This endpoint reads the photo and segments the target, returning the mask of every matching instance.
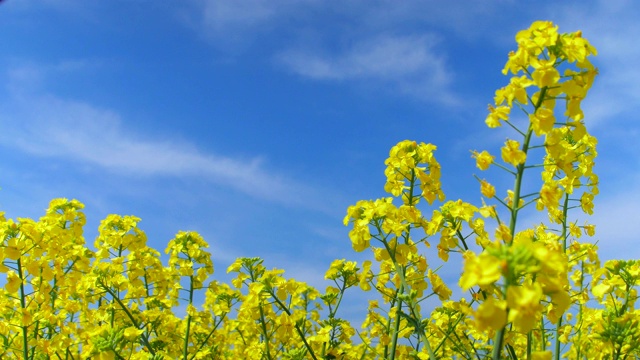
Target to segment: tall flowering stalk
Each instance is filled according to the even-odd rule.
[[[549,340],[555,338],[555,357],[560,357],[563,316],[572,305],[583,306],[585,300],[570,289],[569,272],[580,266],[584,271],[587,260],[576,255],[572,248],[586,249],[590,246],[576,242],[583,230],[593,236],[593,226],[569,222],[569,211],[578,208],[588,214],[592,214],[593,198],[598,192],[598,179],[593,170],[596,141],[586,130],[580,105],[593,83],[597,71],[588,59],[596,51],[579,33],[559,34],[553,23],[540,21],[516,35],[518,49],[510,54],[503,73],[512,75],[509,84],[497,91],[485,123],[491,128],[508,125],[515,136],[506,140],[500,154],[501,163],[489,151],[474,152],[478,168],[484,171],[495,165],[513,179],[513,188],[508,190],[504,199],[496,198],[496,188],[489,182],[480,178],[480,191],[487,202],[494,201],[498,205],[477,207],[461,200],[445,202],[426,220],[415,206],[424,198],[429,204],[445,198],[440,189],[440,166],[433,157],[434,145],[403,141],[393,148],[387,163],[385,190],[402,200],[402,204],[396,208],[391,198],[359,203],[349,208],[345,222],[354,225],[350,235],[354,250],[361,251],[370,248],[381,263],[377,288],[383,295],[395,317],[383,336],[391,336],[393,349],[382,354],[392,359],[399,348],[395,340],[404,327],[420,338],[413,351],[423,348],[424,357],[484,357],[490,353],[493,359],[550,356]],[[429,238],[439,234],[438,257],[447,262],[451,253],[459,253],[465,263],[459,286],[471,293],[471,299],[449,303],[434,312],[430,321],[420,313],[418,304],[427,298],[424,291],[431,282],[432,291],[446,300],[449,292],[439,281],[428,276],[425,256],[416,248],[418,243],[429,245]],[[548,213],[548,222],[529,229],[519,229],[519,220],[523,211],[533,206]],[[524,192],[537,184],[528,173],[542,169],[541,181],[537,191]],[[415,242],[410,234],[413,228],[422,228],[427,237]],[[496,230],[492,237],[485,229],[487,220],[494,220]],[[409,283],[405,279],[408,273],[418,274],[419,282]],[[524,117],[513,116],[514,107],[523,112]]]
[[[496,309],[494,317],[483,318],[496,333],[494,338],[493,359],[499,359],[504,343],[508,351],[513,352],[513,344],[505,341],[505,333],[516,330],[519,334],[526,334],[526,353],[529,358],[534,348],[546,353],[546,344],[536,339],[534,331],[537,323],[541,324],[540,335],[546,339],[544,318],[557,325],[555,354],[560,357],[559,329],[562,324],[562,316],[572,303],[569,290],[567,249],[571,235],[580,236],[576,224],[569,224],[568,211],[577,203],[585,213],[592,214],[592,199],[598,192],[598,178],[593,172],[596,141],[586,130],[580,105],[593,83],[597,71],[587,57],[597,52],[579,33],[558,34],[556,26],[549,22],[534,22],[530,28],[517,34],[518,51],[511,53],[503,72],[513,75],[508,85],[496,91],[495,106],[491,106],[486,122],[492,129],[507,123],[521,139],[508,139],[501,151],[504,169],[514,177],[514,187],[507,200],[499,202],[508,210],[508,226],[498,219],[499,232],[491,245],[484,248],[483,254],[492,254],[501,264],[500,275],[485,285],[497,287],[490,296]],[[538,210],[547,210],[550,225],[540,225],[534,233],[529,230],[517,232],[518,215],[525,207],[533,202]],[[537,193],[523,194],[525,171],[543,166],[541,187]],[[472,261],[467,260],[460,284],[465,289],[479,285],[479,281],[466,275],[476,270]],[[519,107],[529,120],[522,126],[509,118],[512,108]],[[542,159],[532,156],[536,147],[545,150]],[[565,106],[555,109],[558,102]]]

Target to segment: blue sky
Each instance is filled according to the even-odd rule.
[[[392,145],[405,138],[437,144],[447,198],[479,202],[479,187],[472,174],[490,178],[476,169],[469,150],[498,149],[509,132],[486,129],[484,119],[495,90],[509,81],[500,73],[509,51],[515,48],[514,35],[535,20],[553,20],[564,33],[580,29],[601,53],[594,61],[601,73],[584,106],[587,128],[600,139],[596,169],[602,182],[594,216],[587,220],[596,224],[603,258],[639,258],[640,160],[639,150],[640,64],[640,4],[633,1],[384,1],[184,0],[180,1],[6,0],[0,6],[0,205],[9,217],[40,217],[53,197],[77,198],[87,206],[87,242],[92,244],[100,220],[110,213],[138,215],[151,245],[162,250],[178,230],[198,230],[211,245],[217,278],[225,279],[224,270],[238,256],[261,256],[267,266],[284,268],[289,275],[324,288],[322,277],[333,258],[364,259],[365,255],[353,253],[342,219],[349,204],[383,196],[384,162]]]

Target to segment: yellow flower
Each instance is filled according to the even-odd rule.
[[[552,352],[547,350],[548,351],[535,351],[531,353],[531,360],[551,360],[552,358]]]
[[[479,153],[475,150],[472,157],[476,159],[476,166],[481,170],[487,170],[492,163],[493,163],[494,157],[487,152],[488,151],[483,151]]]
[[[518,42],[519,46],[531,51],[535,55],[540,54],[544,48],[554,46],[557,42],[559,37],[557,31],[558,27],[549,21],[534,21],[528,30],[523,30],[517,33],[516,40]]]
[[[562,45],[563,50],[569,62],[576,62],[581,63],[585,62],[587,56],[592,54],[597,56],[597,51],[586,39],[582,38],[582,34],[581,31],[577,31],[577,32],[569,34],[565,34],[559,38],[561,39]]]
[[[16,238],[12,238],[7,241],[7,245],[4,249],[4,256],[12,260],[17,260],[21,255],[21,250],[19,246],[18,241]]]
[[[484,180],[481,180],[481,191],[482,195],[488,198],[493,198],[495,195],[495,187],[491,184]]]
[[[526,76],[522,76],[520,77],[512,77],[510,80],[510,84],[496,91],[494,99],[496,105],[501,105],[505,100],[510,108],[514,100],[515,100],[521,104],[524,105],[528,104],[528,99],[526,91],[526,87],[532,86],[532,81]]]
[[[316,334],[307,338],[307,340],[311,343],[328,343],[330,339],[330,334],[333,329],[334,328],[330,325],[325,325],[327,326],[322,327]]]
[[[511,108],[506,106],[500,106],[494,107],[490,105],[488,106],[489,113],[485,121],[485,122],[489,128],[495,128],[501,126],[500,120],[508,121],[509,115]]]
[[[22,282],[19,276],[13,270],[9,270],[6,275],[7,277],[7,283],[5,284],[5,288],[9,293],[10,294],[16,293],[20,287],[22,283]]]
[[[451,216],[456,219],[460,219],[466,222],[470,221],[475,213],[478,209],[474,206],[459,199],[460,200],[454,201],[449,201],[442,206],[442,212],[446,214],[447,213]]]
[[[479,305],[477,310],[475,313],[475,317],[478,330],[483,331],[487,329],[498,330],[505,326],[507,321],[506,303],[502,300],[497,300],[490,296],[486,301]]]
[[[526,161],[526,154],[519,148],[521,144],[517,141],[508,139],[505,143],[505,145],[501,150],[502,159],[506,162],[516,166],[520,165]]]
[[[370,281],[373,277],[373,274],[372,274],[370,269],[372,264],[370,260],[365,260],[362,264],[362,270],[360,274],[358,274],[359,278],[359,285],[362,290],[367,291],[371,289]]]
[[[99,360],[112,360],[116,359],[115,353],[111,350],[106,350],[108,351],[102,352],[96,355],[96,359]]]
[[[589,236],[594,236],[595,234],[595,225],[591,224],[585,224],[583,227],[585,234]]]
[[[570,235],[580,239],[581,235],[582,237],[582,232],[580,228],[577,223],[578,222],[573,222],[569,224]]]
[[[30,326],[32,322],[32,315],[28,309],[20,309],[21,319],[21,326]]]
[[[593,203],[594,195],[586,192],[584,193],[583,193],[581,197],[580,202],[581,207],[584,212],[590,215],[594,214],[593,213],[594,204]]]
[[[592,292],[593,294],[596,298],[601,299],[603,298],[605,294],[609,293],[612,289],[610,285],[605,283],[601,283],[594,286],[593,285]]]
[[[556,85],[560,79],[560,75],[558,71],[554,66],[556,58],[552,55],[549,60],[541,60],[535,59],[532,63],[533,68],[535,69],[532,75],[533,80],[536,86],[540,88],[547,87],[552,87]]]
[[[568,310],[571,304],[571,299],[568,293],[563,290],[559,290],[559,291],[549,294],[552,302],[548,308],[547,316],[552,323],[557,324],[561,317],[564,312]]]
[[[509,320],[524,333],[528,332],[534,327],[542,309],[540,302],[543,294],[542,289],[537,282],[532,284],[524,284],[520,286],[510,286],[507,290],[507,303],[510,309],[509,316]]]
[[[438,295],[440,301],[444,301],[449,299],[452,293],[452,292],[446,285],[439,276],[430,269],[429,268],[427,275],[432,286],[433,292]]]
[[[501,278],[501,261],[496,256],[492,255],[485,251],[478,256],[468,250],[465,254],[464,270],[462,275],[459,280],[460,287],[465,291],[476,285],[484,286],[492,284]]]
[[[556,181],[549,181],[544,183],[540,191],[540,197],[537,202],[536,207],[538,210],[542,210],[544,208],[557,208],[559,204],[560,199],[562,198],[563,192]]]
[[[537,136],[546,135],[553,127],[555,123],[555,117],[552,109],[542,107],[537,109],[535,113],[529,115],[529,119],[531,123],[532,128]]]
[[[131,341],[133,341],[144,332],[144,329],[139,329],[134,326],[129,326],[131,327],[127,327],[124,331],[124,337]]]
[[[502,240],[506,243],[511,243],[512,239],[512,236],[511,231],[508,226],[503,223],[501,223],[496,230],[495,235],[496,238]]]
[[[522,50],[523,49],[519,49],[515,52],[511,51],[508,56],[508,60],[503,68],[502,72],[505,76],[509,71],[514,75],[525,69],[529,66],[530,58],[531,57],[527,52]]]

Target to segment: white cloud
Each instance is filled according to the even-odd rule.
[[[442,83],[448,81],[443,72],[443,60],[433,55],[433,47],[436,42],[435,38],[430,36],[414,37],[402,37],[383,36],[368,40],[358,44],[351,49],[342,54],[324,57],[310,54],[299,51],[291,51],[281,54],[282,61],[299,74],[319,79],[338,79],[368,77],[375,77],[385,79],[392,79],[406,76],[421,72],[428,66],[435,66],[435,81]]]
[[[9,72],[9,95],[2,103],[4,111],[0,116],[0,142],[6,147],[40,157],[56,158],[100,167],[109,171],[138,176],[200,176],[255,197],[289,205],[325,211],[324,203],[317,190],[265,168],[263,158],[258,155],[248,159],[242,159],[199,151],[195,146],[185,141],[148,139],[143,135],[132,131],[116,111],[101,108],[85,102],[62,98],[38,90],[45,72],[61,67],[38,67],[33,65],[22,69],[14,69]]]
[[[4,131],[2,137],[4,143],[37,156],[53,157],[84,162],[114,171],[147,176],[167,175],[172,176],[202,176],[260,198],[285,202],[294,202],[294,198],[286,194],[293,189],[302,190],[299,185],[292,181],[271,173],[263,168],[259,156],[247,161],[218,155],[201,153],[191,145],[182,142],[148,140],[130,133],[124,125],[119,115],[113,111],[101,109],[85,103],[48,96],[26,98],[13,112],[0,118]],[[10,119],[21,118],[20,124],[16,126]]]
[[[256,26],[273,18],[277,13],[277,8],[279,5],[277,1],[247,0],[249,1],[203,1],[203,20],[206,26],[218,31],[228,27],[249,26]]]
[[[277,60],[291,71],[302,76],[318,80],[338,81],[343,80],[372,80],[393,85],[394,89],[416,96],[434,98],[439,101],[447,103],[455,102],[455,98],[447,89],[451,82],[452,76],[446,65],[446,58],[435,49],[438,42],[437,38],[431,35],[415,36],[397,36],[381,35],[364,40],[347,49],[341,53],[333,54],[319,54],[318,49],[304,50],[288,50],[281,53],[277,56]]]
[[[400,36],[389,36],[389,29],[401,30],[406,28],[406,22],[417,24],[442,23],[442,19],[449,19],[443,27],[457,29],[460,34],[466,34],[457,27],[468,29],[469,19],[487,11],[485,6],[471,6],[458,2],[445,9],[432,3],[415,3],[378,2],[374,4],[360,1],[336,4],[312,0],[296,1],[284,0],[266,1],[254,0],[238,2],[224,0],[220,1],[194,0],[196,10],[192,12],[192,23],[219,48],[232,52],[243,49],[257,38],[263,39],[279,63],[291,72],[316,80],[366,81],[375,89],[387,88],[393,92],[450,105],[457,105],[459,101],[448,88],[452,81],[452,71],[447,68],[443,49],[436,49],[437,38],[424,32],[408,32]],[[322,44],[337,44],[354,39],[356,44],[336,54]],[[278,39],[288,39],[283,45]],[[464,7],[466,12],[458,11]]]
[[[317,0],[245,0],[241,1],[227,0],[191,0],[192,6],[185,16],[188,24],[214,42],[216,46],[223,48],[228,51],[241,48],[260,35],[270,32],[289,16],[295,18],[308,9],[309,5],[317,2]]]
[[[437,1],[412,0],[404,1],[380,1],[374,2],[357,0],[346,2],[330,2],[314,0],[247,0],[243,1],[225,0],[192,0],[192,17],[206,35],[224,41],[230,37],[234,39],[261,37],[275,29],[292,26],[303,33],[308,30],[323,28],[327,32],[327,21],[331,22],[330,27],[348,31],[350,34],[341,33],[340,35],[349,35],[355,33],[379,34],[383,29],[402,29],[408,24],[415,25],[429,24],[454,31],[463,37],[474,37],[480,35],[477,29],[480,24],[483,28],[488,24],[494,24],[489,15],[496,12],[506,17],[503,8],[512,1],[501,1],[476,3],[465,0],[451,0],[444,7]],[[501,31],[492,25],[496,32]]]

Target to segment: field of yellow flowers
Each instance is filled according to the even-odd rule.
[[[4,278],[0,292],[0,359],[532,359],[637,359],[640,355],[640,312],[635,308],[640,272],[638,260],[599,262],[596,245],[583,240],[595,234],[595,225],[574,221],[579,212],[592,213],[594,196],[598,195],[598,178],[593,169],[597,141],[587,130],[581,105],[598,73],[588,58],[597,52],[580,33],[559,33],[557,25],[541,20],[516,35],[517,49],[509,54],[503,73],[511,76],[506,86],[497,90],[485,123],[491,128],[508,127],[511,135],[498,154],[473,150],[477,167],[492,176],[501,175],[512,180],[513,188],[496,190],[497,179],[477,179],[483,203],[475,205],[461,200],[444,200],[435,145],[406,140],[394,145],[386,162],[386,198],[359,201],[348,208],[345,220],[354,251],[371,251],[374,261],[334,260],[324,276],[333,284],[322,291],[283,275],[283,270],[265,268],[261,258],[239,258],[226,270],[236,276],[229,284],[210,279],[214,269],[206,241],[195,232],[180,232],[167,245],[168,264],[163,264],[158,250],[147,247],[145,233],[137,227],[138,217],[111,215],[102,221],[92,250],[85,244],[83,204],[75,200],[55,199],[40,220],[0,218],[0,271]],[[379,300],[370,300],[363,324],[353,324],[339,317],[339,307],[352,287],[379,293]],[[447,284],[428,263],[437,256],[444,262],[455,256],[464,264],[458,284]],[[522,214],[538,211],[548,213],[548,220],[523,230]],[[468,295],[453,300],[451,286],[459,286]],[[532,193],[525,192],[524,179],[538,186]],[[204,305],[194,307],[194,295],[204,294]],[[423,306],[427,298],[440,300],[434,309]],[[187,306],[184,318],[174,314],[178,305]]]

